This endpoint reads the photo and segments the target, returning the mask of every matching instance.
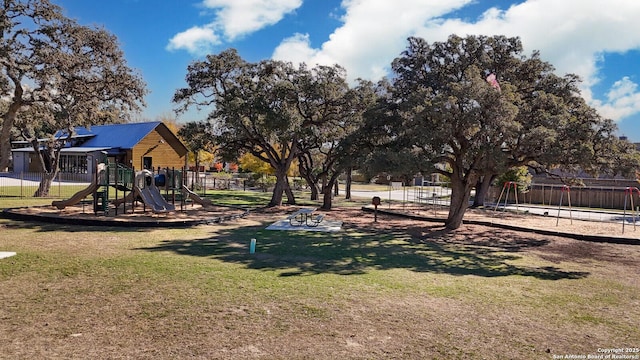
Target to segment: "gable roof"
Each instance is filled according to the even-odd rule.
[[[110,149],[116,151],[127,150],[131,150],[142,140],[153,131],[157,131],[168,143],[181,158],[189,152],[187,148],[177,136],[163,123],[159,121],[154,122],[131,123],[99,125],[95,125],[88,128],[78,128],[74,129],[74,134],[70,137],[73,141],[66,144],[64,149],[80,148],[87,149]],[[66,139],[68,135],[67,131],[58,131],[54,136],[58,139]],[[19,151],[33,151],[33,148],[24,148]],[[11,144],[28,144],[28,142],[14,142]]]
[[[105,147],[127,149],[131,149],[137,144],[146,136],[159,126],[162,122],[148,122],[144,123],[131,123],[119,124],[99,125],[91,126],[90,129],[79,128],[75,129],[78,136],[89,135],[95,135],[82,144],[83,147]]]

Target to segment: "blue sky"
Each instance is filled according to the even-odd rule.
[[[520,36],[527,54],[538,49],[543,59],[553,64],[559,74],[572,73],[580,75],[583,80],[582,94],[602,115],[617,121],[621,135],[627,135],[631,141],[640,142],[640,2],[636,0],[417,0],[123,0],[98,1],[76,0],[50,0],[63,8],[66,15],[85,25],[93,24],[104,27],[118,37],[130,66],[138,70],[148,85],[147,108],[141,117],[152,121],[171,113],[174,107],[171,100],[175,90],[185,85],[184,79],[188,64],[208,53],[217,53],[228,48],[236,48],[246,61],[257,61],[270,58],[310,64],[339,64],[346,67],[350,80],[359,77],[377,81],[388,72],[390,62],[405,48],[407,36],[420,36],[431,42],[444,40],[453,33],[463,36],[470,34]],[[179,122],[204,119],[205,114],[190,112],[179,117]]]

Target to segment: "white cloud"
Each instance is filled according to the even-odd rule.
[[[640,112],[640,94],[638,91],[638,84],[634,83],[627,77],[624,78],[614,83],[607,95],[607,98],[605,102],[597,100],[594,101],[594,106],[596,106],[604,117],[618,120],[636,114]]]
[[[175,50],[184,49],[190,52],[190,53],[199,55],[204,54],[210,51],[212,47],[221,43],[220,39],[215,33],[213,29],[208,27],[193,27],[185,31],[177,34],[168,42],[167,49],[171,51]]]
[[[251,33],[278,22],[287,14],[299,8],[302,4],[302,0],[204,0],[203,5],[208,8],[216,10],[216,17],[215,24],[225,35],[231,41],[241,36]]]
[[[311,48],[309,34],[299,34],[299,33],[282,41],[278,48],[274,52],[272,58],[278,60],[283,60],[290,61],[294,63],[304,63],[318,55],[319,51]]]
[[[302,5],[302,0],[203,0],[202,6],[207,9],[213,10],[215,20],[204,26],[197,26],[175,35],[170,41],[167,50],[184,49],[195,55],[201,55],[203,51],[207,52],[213,47],[222,43],[222,39],[232,41],[238,38],[279,22],[285,15],[294,11]]]
[[[620,0],[610,0],[605,3],[601,0],[527,0],[503,9],[490,8],[478,19],[463,19],[445,18],[450,13],[476,1],[472,0],[406,0],[402,1],[374,0],[343,0],[342,4],[345,14],[342,19],[343,25],[335,30],[320,48],[311,48],[308,36],[296,35],[283,41],[273,54],[273,58],[294,61],[304,61],[310,65],[339,63],[347,69],[350,79],[361,77],[375,81],[385,75],[391,62],[406,46],[406,38],[413,35],[423,37],[429,42],[444,41],[450,34],[467,35],[492,35],[499,34],[521,37],[526,53],[540,49],[542,58],[555,66],[559,74],[572,73],[578,74],[584,81],[583,96],[604,115],[616,120],[640,112],[640,106],[630,104],[639,101],[637,87],[628,88],[629,79],[623,79],[611,90],[617,94],[625,88],[625,96],[599,100],[593,99],[591,87],[600,81],[603,54],[615,52],[620,53],[640,47],[640,1]]]
[[[283,41],[273,54],[274,59],[298,61],[306,55],[304,62],[310,65],[320,64],[325,65],[339,64],[346,68],[351,79],[360,77],[375,80],[385,75],[391,62],[406,46],[406,39],[423,26],[426,20],[444,15],[474,0],[406,0],[399,2],[384,0],[343,0],[342,5],[346,14],[342,17],[343,25],[334,31],[320,49],[311,49],[308,37],[296,35]]]
[[[543,58],[555,65],[559,73],[575,73],[583,77],[586,83],[591,85],[597,82],[598,63],[603,52],[619,52],[640,47],[640,23],[636,20],[640,14],[640,2],[623,0],[612,0],[604,4],[599,0],[530,0],[503,10],[494,9],[488,10],[479,21],[473,23],[456,20],[448,20],[437,23],[432,23],[422,29],[418,34],[428,39],[443,40],[451,33],[464,34],[479,34],[488,35],[501,34],[520,37],[527,51],[540,50]]]

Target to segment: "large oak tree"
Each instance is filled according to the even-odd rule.
[[[140,109],[146,91],[144,81],[127,65],[116,38],[104,29],[85,26],[63,16],[60,8],[45,0],[4,0],[0,6],[0,76],[2,87],[2,94],[8,98],[8,105],[2,112],[2,129],[0,133],[0,170],[6,170],[9,162],[11,132],[18,129],[23,138],[32,143],[45,174],[35,196],[46,196],[53,178],[57,175],[60,150],[73,134],[76,127],[87,127],[91,125],[126,121],[130,113]]]
[[[365,81],[359,81],[358,85],[353,88],[348,87],[345,70],[338,66],[318,66],[312,69],[301,68],[298,83],[298,110],[305,123],[299,141],[300,154],[298,158],[301,176],[306,179],[312,190],[312,199],[318,187],[323,195],[323,203],[322,208],[327,210],[332,208],[333,189],[336,185],[338,177],[348,169],[354,154],[349,145],[351,135],[360,128],[362,121],[362,113],[372,103],[374,98],[373,85]]]
[[[61,150],[73,135],[76,127],[89,127],[96,124],[119,123],[127,121],[131,113],[140,110],[146,90],[143,80],[127,65],[116,38],[106,30],[79,25],[72,21],[66,21],[57,27],[48,30],[46,42],[34,50],[34,59],[43,64],[38,70],[38,76],[46,80],[46,101],[42,100],[25,106],[18,114],[17,126],[25,139],[31,142],[38,155],[44,174],[35,196],[47,196],[52,180],[56,177]]]
[[[287,173],[293,161],[299,154],[298,144],[302,122],[296,109],[297,100],[294,84],[296,69],[289,63],[267,60],[256,63],[249,63],[242,59],[234,48],[216,54],[207,56],[205,60],[194,62],[188,66],[186,79],[188,87],[177,90],[174,96],[174,102],[180,105],[178,111],[185,111],[191,107],[212,107],[208,119],[212,124],[219,150],[223,157],[236,159],[244,153],[250,153],[273,167],[277,179],[269,206],[277,206],[282,204],[283,193],[287,193],[288,203],[295,204],[295,199],[288,184]]]
[[[395,141],[405,145],[410,152],[419,149],[430,161],[431,169],[450,178],[452,191],[451,206],[445,225],[452,230],[459,227],[469,203],[472,188],[483,179],[490,179],[514,166],[527,165],[546,172],[554,168],[599,170],[611,164],[626,146],[615,138],[615,125],[609,120],[601,118],[594,109],[590,108],[579,94],[577,77],[572,75],[558,76],[551,65],[541,60],[536,52],[530,57],[523,55],[520,39],[501,36],[451,36],[447,41],[430,44],[423,39],[410,37],[408,48],[393,62],[394,88],[390,106],[396,108],[401,120],[396,123]]]
[[[354,103],[357,97],[349,88],[344,70],[338,66],[318,66],[310,69],[304,64],[296,68],[291,63],[269,60],[253,63],[245,62],[233,48],[216,55],[209,55],[205,60],[195,62],[188,67],[187,81],[188,87],[177,90],[173,100],[180,105],[182,112],[193,106],[212,108],[208,118],[213,125],[213,132],[221,154],[231,160],[248,153],[271,165],[277,178],[269,206],[279,206],[285,192],[289,204],[295,204],[295,199],[289,186],[287,174],[295,160],[299,160],[300,171],[312,187],[316,187],[319,182],[323,182],[324,208],[331,208],[331,189],[341,171],[336,164],[345,153],[338,150],[342,138],[353,130],[358,111]]]
[[[1,113],[2,123],[0,134],[0,171],[7,171],[10,162],[11,146],[11,138],[18,112],[25,106],[48,100],[49,81],[47,74],[41,71],[45,64],[40,54],[44,48],[48,46],[49,34],[53,32],[66,21],[61,14],[61,9],[46,0],[35,1],[27,0],[5,0],[0,3],[0,97],[6,98],[8,102],[7,106],[3,108]]]

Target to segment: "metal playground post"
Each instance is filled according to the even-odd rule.
[[[634,230],[635,232],[636,226],[636,214],[634,205],[633,196],[634,192],[640,196],[640,190],[636,187],[628,187],[625,189],[625,193],[624,208],[622,226],[622,233],[624,234],[625,225],[626,221],[626,213],[628,200],[630,201]]]
[[[565,191],[567,194],[569,208],[569,212],[570,216],[571,224],[573,224],[572,219],[572,210],[570,192],[570,187],[566,185],[563,185],[561,192],[560,202],[559,203],[556,225],[557,227],[559,223],[560,213],[561,209]]]

